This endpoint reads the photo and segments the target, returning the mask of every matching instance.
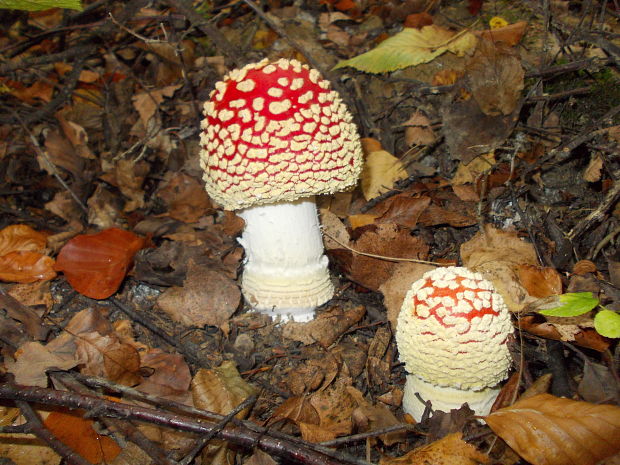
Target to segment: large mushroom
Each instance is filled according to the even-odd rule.
[[[315,308],[333,297],[334,288],[328,272],[314,195],[338,192],[354,185],[361,171],[362,151],[356,127],[342,100],[317,71],[295,60],[281,59],[275,62],[263,61],[232,71],[218,83],[205,104],[201,138],[201,164],[208,194],[226,209],[237,210],[246,223],[240,242],[245,248],[245,264],[242,279],[242,292],[247,302],[256,310],[296,321],[307,321],[313,318]]]
[[[427,400],[431,402],[433,409],[447,412],[460,407],[465,401],[478,416],[488,414],[499,392],[499,383],[506,378],[511,366],[511,359],[507,344],[509,337],[513,332],[510,316],[501,296],[495,292],[492,284],[481,275],[462,267],[435,268],[424,274],[422,278],[413,283],[405,298],[398,317],[396,338],[400,356],[408,373],[404,391],[403,406],[405,411],[419,421],[423,415]]]

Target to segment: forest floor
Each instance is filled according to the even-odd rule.
[[[83,10],[3,11],[0,32],[0,465],[115,464],[423,464],[620,464],[620,205],[620,84],[620,12],[617,1],[493,1],[367,0],[192,2],[185,0],[116,2],[105,0],[83,3]],[[240,291],[244,251],[237,240],[245,223],[206,194],[200,162],[203,104],[229,71],[263,59],[295,59],[319,70],[346,103],[361,136],[364,164],[356,189],[316,197],[335,294],[308,323],[279,320],[250,310]],[[507,341],[513,364],[490,416],[480,422],[467,407],[430,414],[418,423],[401,409],[407,369],[401,362],[394,334],[405,292],[427,271],[445,265],[465,266],[491,280],[507,305],[516,332]],[[555,316],[539,313],[557,307]]]

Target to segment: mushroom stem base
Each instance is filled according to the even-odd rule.
[[[316,206],[313,197],[290,202],[284,202],[247,208],[238,213],[247,223],[240,241],[245,249],[246,256],[242,282],[242,292],[247,302],[256,310],[274,316],[280,316],[282,320],[308,321],[314,318],[314,309],[327,301],[333,296],[334,288],[328,272],[328,260],[325,255]]]
[[[476,415],[484,416],[489,414],[493,404],[501,389],[494,387],[475,391],[467,389],[463,390],[451,387],[441,386],[434,385],[410,373],[407,377],[404,389],[403,406],[404,411],[413,416],[416,421],[420,421],[425,410],[425,403],[420,401],[416,395],[417,394],[426,401],[431,401],[433,411],[439,410],[449,413],[451,409],[458,409],[466,402]]]

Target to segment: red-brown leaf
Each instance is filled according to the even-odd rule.
[[[37,252],[23,251],[16,251],[0,256],[0,281],[24,283],[31,283],[37,281],[43,281],[53,279],[56,275],[54,268],[54,261],[52,258]]]
[[[88,235],[79,235],[69,241],[61,250],[58,256],[55,269],[64,273],[68,281],[75,290],[88,297],[96,299],[105,299],[116,292],[124,278],[136,252],[144,247],[144,239],[130,232],[115,228],[111,228],[96,234]]]

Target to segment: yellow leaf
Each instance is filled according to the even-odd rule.
[[[380,73],[389,72],[432,61],[436,57],[448,51],[461,56],[474,48],[477,42],[476,37],[471,32],[463,31],[456,34],[450,30],[442,28],[436,25],[429,25],[420,29],[414,28],[407,28],[390,38],[382,42],[375,48],[363,54],[350,59],[339,62],[333,69],[349,66],[370,73]]]
[[[609,405],[599,405],[556,397],[549,394],[541,394],[520,401],[509,407],[500,409],[484,418],[487,423],[495,433],[503,439],[516,452],[533,465],[593,465],[608,457],[620,452],[620,407]]]
[[[392,189],[396,181],[407,178],[407,173],[403,165],[400,160],[385,150],[380,150],[371,152],[367,156],[361,176],[361,184],[363,195],[367,201],[379,195]]]

